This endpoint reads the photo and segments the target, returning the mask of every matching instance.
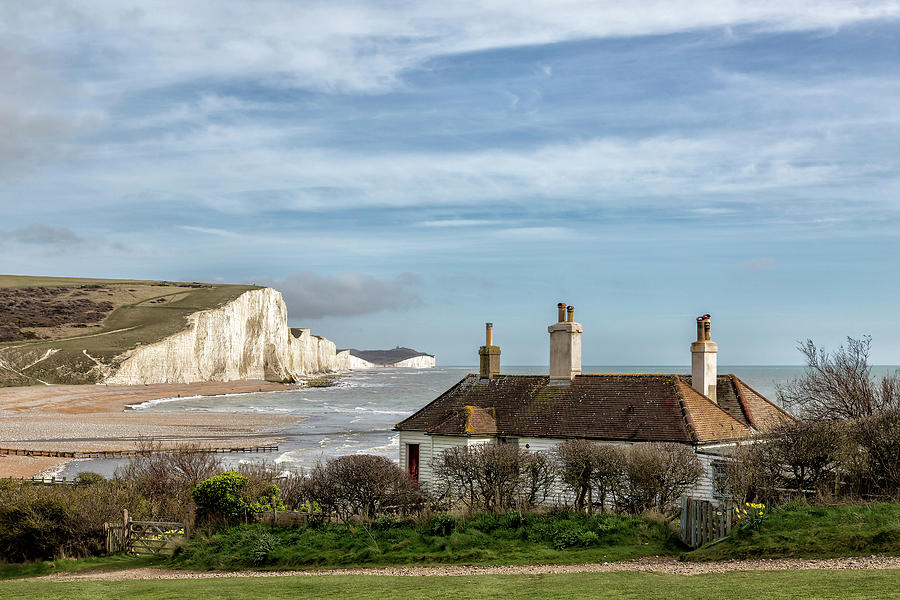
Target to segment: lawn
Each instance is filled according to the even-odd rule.
[[[163,580],[57,582],[39,580],[11,581],[0,582],[0,596],[6,600],[65,598],[69,600],[117,598],[144,599],[165,599],[180,598],[268,600],[284,598],[381,599],[409,600],[419,598],[461,600],[470,599],[515,598],[519,600],[558,598],[574,599],[589,598],[661,600],[773,599],[887,599],[900,597],[900,570],[878,571],[822,571],[736,572],[722,574],[687,576],[632,572],[593,574],[529,575],[494,575],[435,577],[336,576]]]

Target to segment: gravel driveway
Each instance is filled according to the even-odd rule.
[[[542,574],[635,571],[644,571],[683,575],[693,575],[752,570],[783,570],[900,569],[900,557],[871,556],[828,559],[779,559],[735,560],[716,562],[682,562],[672,557],[649,557],[628,561],[592,564],[570,565],[492,566],[466,566],[398,567],[289,571],[197,571],[145,568],[93,572],[78,574],[54,574],[41,578],[57,581],[104,580],[141,580],[304,576],[344,575],[411,576],[461,576],[497,574]]]

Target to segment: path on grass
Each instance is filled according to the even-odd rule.
[[[438,566],[426,567],[410,566],[293,571],[196,571],[153,568],[141,568],[68,574],[54,574],[40,578],[58,581],[100,580],[143,580],[307,576],[341,575],[414,576],[458,576],[512,574],[548,574],[591,573],[625,571],[644,571],[682,575],[693,575],[739,571],[778,570],[831,570],[900,569],[900,557],[871,556],[828,559],[778,559],[734,560],[714,562],[682,562],[673,557],[648,557],[629,561],[574,565],[486,566]]]

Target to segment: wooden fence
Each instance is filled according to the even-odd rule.
[[[682,496],[681,525],[681,540],[690,547],[699,547],[711,542],[718,541],[726,537],[736,523],[734,506],[728,505],[721,505],[705,500],[696,499]]]
[[[134,521],[129,518],[127,510],[123,512],[123,521],[119,523],[103,523],[106,536],[106,553],[126,552],[130,554],[145,555],[157,555],[171,550],[175,541],[187,538],[189,533],[186,523],[161,521]]]

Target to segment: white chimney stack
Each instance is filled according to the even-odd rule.
[[[581,336],[583,329],[581,324],[574,322],[574,307],[559,302],[558,307],[558,322],[548,327],[550,335],[550,381],[570,382],[576,375],[580,375],[582,370],[582,359]]]
[[[710,315],[706,314],[697,318],[697,340],[691,344],[692,362],[692,387],[698,392],[717,402],[716,392],[717,372],[717,344],[710,339]]]

